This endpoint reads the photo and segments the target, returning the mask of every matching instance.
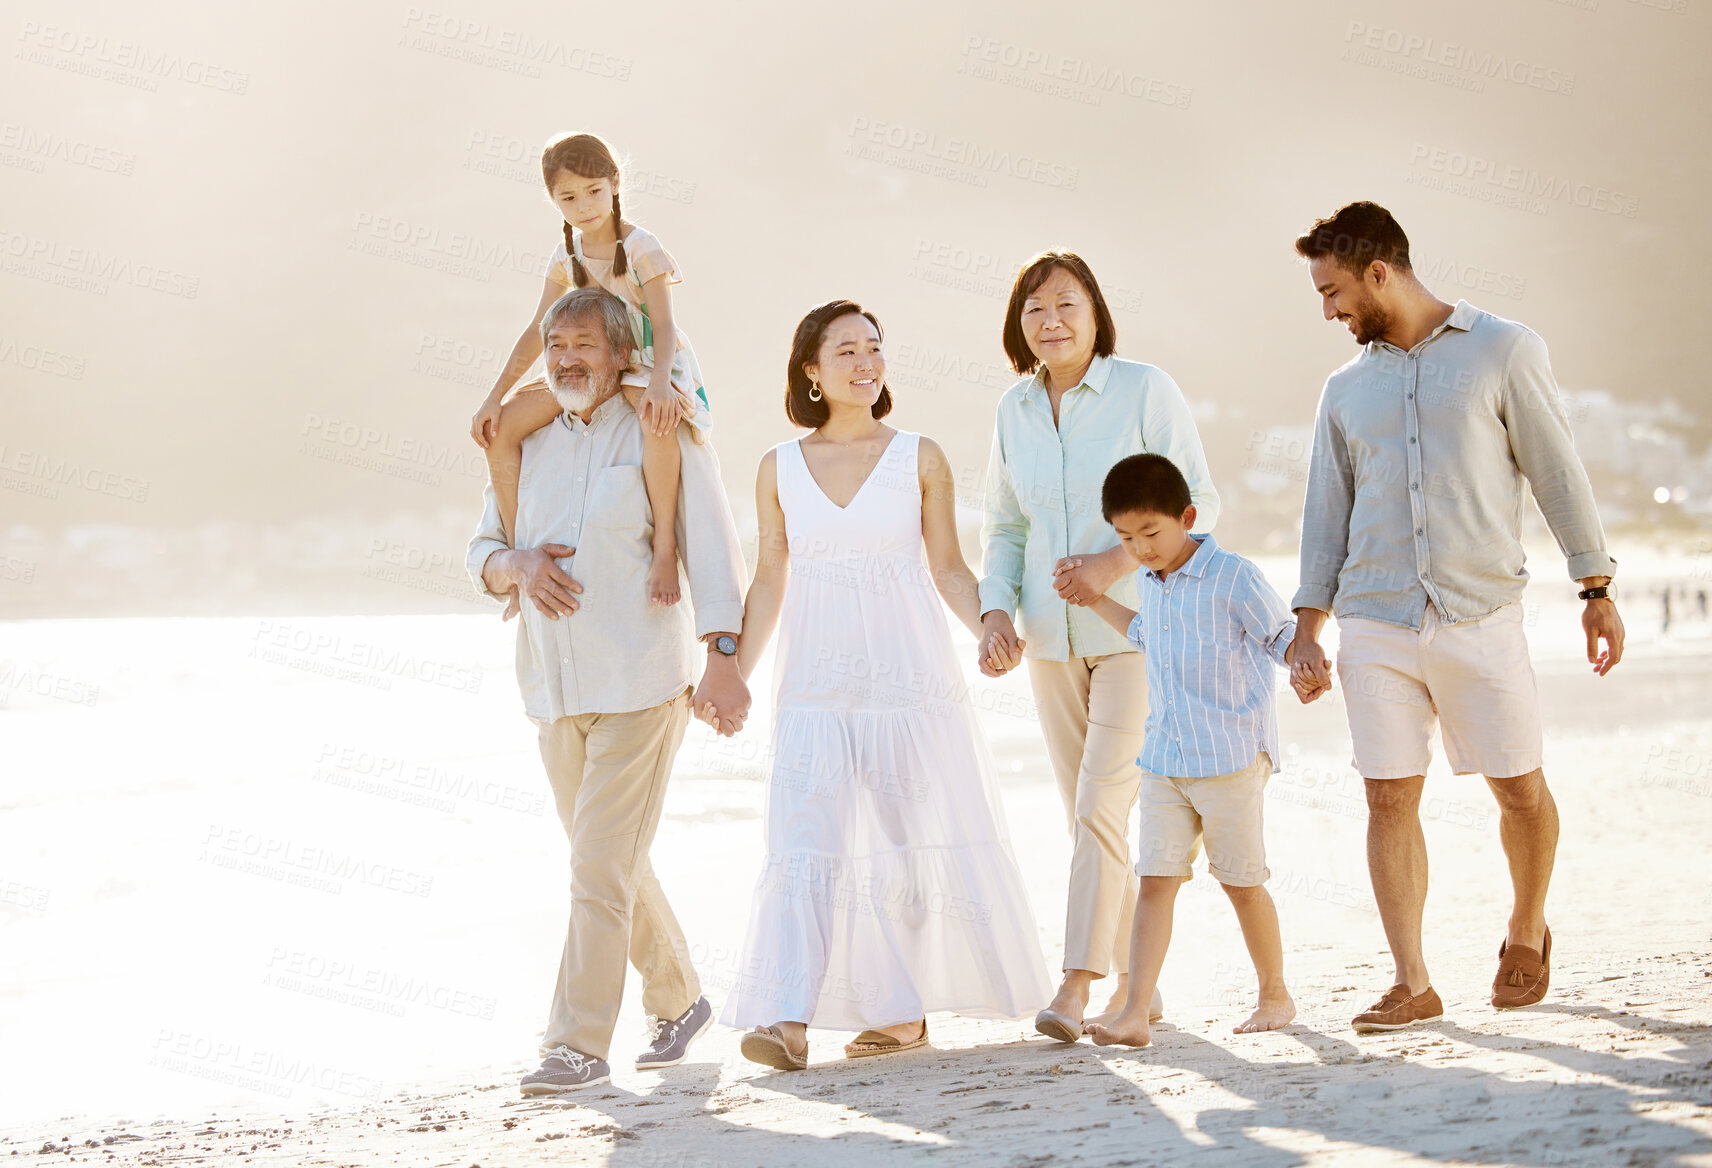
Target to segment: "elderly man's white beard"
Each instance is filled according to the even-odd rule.
[[[616,389],[618,382],[616,374],[606,383],[597,382],[592,370],[587,370],[586,375],[579,379],[574,378],[566,370],[556,370],[550,375],[549,383],[556,400],[564,411],[582,414]]]

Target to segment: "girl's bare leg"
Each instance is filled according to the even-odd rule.
[[[491,481],[496,494],[501,519],[508,542],[515,544],[515,537],[522,444],[526,437],[551,422],[564,411],[551,391],[543,387],[539,389],[529,388],[520,391],[502,406],[497,436],[485,450]]]
[[[646,583],[649,600],[658,605],[675,605],[681,598],[680,594],[676,522],[681,465],[676,425],[666,436],[657,436],[644,427],[642,473],[654,520],[652,560]],[[642,388],[626,384],[621,391],[640,416]]]
[[[660,438],[650,433],[644,435],[643,475],[654,518],[654,531],[651,568],[647,580],[649,598],[654,604],[673,605],[680,601],[680,580],[676,534],[676,521],[681,465],[681,455],[675,429],[672,433]]]
[[[544,387],[540,388],[524,388],[502,406],[497,434],[485,451],[490,475],[507,541],[515,546],[515,536],[522,443],[527,436],[555,419],[563,411],[552,392]],[[517,591],[513,588],[503,615],[503,620],[509,620],[518,613],[520,606]]]

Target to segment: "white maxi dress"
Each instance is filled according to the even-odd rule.
[[[1007,1020],[1032,1015],[1052,993],[1039,936],[1002,813],[992,755],[979,730],[943,605],[924,558],[917,462],[920,435],[899,431],[848,506],[836,507],[812,478],[797,441],[776,446],[778,496],[784,513],[790,566],[776,650],[774,738],[765,825],[766,850],[741,958],[720,1021],[741,1028],[794,1020],[833,1030],[859,1030],[911,1022],[937,1010]]]

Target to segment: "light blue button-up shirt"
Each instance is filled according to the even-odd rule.
[[[1570,579],[1615,575],[1586,472],[1576,453],[1543,340],[1526,327],[1475,308],[1464,299],[1440,326],[1408,352],[1376,340],[1328,379],[1320,401],[1304,507],[1300,583],[1292,605],[1417,629],[1429,600],[1446,624],[1479,619],[1520,598],[1528,578],[1520,535],[1525,477],[1566,560]]]
[[[1054,590],[1052,572],[1059,558],[1106,551],[1120,541],[1101,513],[1101,493],[1106,474],[1117,461],[1132,454],[1155,453],[1168,457],[1186,477],[1197,512],[1196,531],[1207,531],[1217,522],[1219,505],[1195,422],[1180,389],[1165,372],[1149,364],[1095,356],[1081,384],[1063,393],[1056,426],[1041,371],[1016,383],[1000,398],[986,482],[983,569],[978,591],[982,613],[1000,609],[1018,623],[1025,656],[1053,660],[1131,651],[1124,637],[1088,608],[1068,604]],[[1105,594],[1128,608],[1137,608],[1136,573],[1123,575]]]
[[[1182,567],[1162,579],[1156,572],[1141,573],[1140,606],[1129,627],[1127,641],[1145,652],[1150,701],[1143,750],[1136,763],[1154,774],[1176,778],[1198,778],[1229,774],[1252,764],[1258,751],[1267,750],[1275,773],[1279,768],[1274,661],[1281,665],[1297,626],[1283,600],[1251,561],[1220,548],[1211,536],[1197,536],[1199,547]]]

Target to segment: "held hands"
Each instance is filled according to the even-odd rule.
[[[1302,704],[1308,704],[1329,692],[1332,686],[1330,661],[1316,639],[1298,636],[1287,649],[1286,658],[1290,666],[1290,683]]]
[[[751,695],[732,658],[710,656],[704,673],[691,699],[691,709],[696,717],[712,726],[722,736],[732,736],[742,729],[751,706]]]
[[[1605,598],[1586,601],[1581,621],[1586,637],[1587,658],[1595,674],[1603,677],[1622,660],[1625,630],[1614,601]],[[1599,643],[1602,639],[1605,643],[1604,651],[1600,651]]]
[[[1113,557],[1106,553],[1067,557],[1059,560],[1053,571],[1053,585],[1060,598],[1071,604],[1086,606],[1105,593],[1124,573],[1121,567],[1111,564]]]
[[[1022,648],[1026,642],[1019,638],[1010,618],[1002,610],[991,610],[982,617],[983,634],[978,645],[978,663],[983,674],[990,677],[1000,677],[1022,663]]]

